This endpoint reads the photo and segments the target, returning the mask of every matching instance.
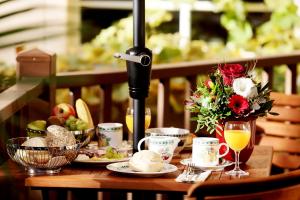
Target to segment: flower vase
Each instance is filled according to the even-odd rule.
[[[256,125],[256,121],[255,119],[253,120],[249,120],[249,121],[251,128],[251,135],[250,140],[247,146],[240,152],[239,161],[243,163],[247,162],[249,159],[253,151],[255,143]],[[218,138],[220,143],[226,143],[224,135],[224,128],[225,122],[218,124],[216,130],[216,138]],[[231,148],[229,151],[223,158],[230,161],[234,162],[235,160],[235,154],[233,150]],[[224,146],[222,146],[219,151],[221,155],[222,154],[226,152],[226,147]]]

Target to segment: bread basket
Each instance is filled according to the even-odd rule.
[[[82,143],[78,143],[73,145],[58,147],[39,147],[21,146],[25,141],[29,139],[29,137],[19,137],[17,138],[13,138],[9,139],[6,146],[8,154],[12,160],[25,167],[28,173],[28,174],[32,175],[42,173],[51,174],[58,173],[61,169],[61,167],[66,165],[72,162],[77,156],[78,151]]]

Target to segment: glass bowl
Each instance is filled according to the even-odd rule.
[[[8,154],[12,160],[25,167],[25,168],[30,175],[38,174],[42,173],[51,174],[58,173],[61,169],[61,167],[66,165],[72,162],[76,158],[81,145],[81,142],[74,145],[58,147],[37,147],[21,146],[25,141],[29,139],[29,137],[19,137],[17,138],[13,138],[9,139],[6,146]]]

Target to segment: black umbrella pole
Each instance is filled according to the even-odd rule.
[[[126,54],[131,55],[139,56],[143,55],[146,60],[142,60],[138,63],[131,62],[127,61],[127,69],[128,75],[129,91],[130,95],[133,99],[133,107],[134,111],[133,115],[133,153],[137,152],[138,150],[137,146],[139,141],[145,136],[145,99],[148,95],[149,86],[150,82],[151,71],[152,57],[152,52],[145,47],[145,0],[133,0],[133,48],[127,50]],[[148,199],[154,199],[156,196],[144,192],[134,192],[132,198],[133,200]],[[140,147],[144,150],[144,144]]]
[[[134,126],[133,131],[134,129],[133,138],[133,151],[136,152],[138,151],[137,147],[138,143],[145,135],[145,99],[141,98],[142,99],[134,99],[133,102],[133,108],[134,112],[133,114],[134,118],[133,123]],[[144,145],[141,145],[141,149],[144,149]]]
[[[133,0],[133,39],[134,47],[144,48],[145,46],[145,0]]]
[[[148,95],[150,83],[151,76],[152,54],[151,50],[145,47],[145,0],[133,0],[133,47],[127,50],[126,54],[122,53],[116,53],[114,57],[126,60],[127,71],[128,77],[129,93],[134,102],[133,107],[134,112],[133,115],[133,153],[138,152],[138,143],[145,135],[145,99]],[[140,146],[143,150],[144,145]]]
[[[133,137],[133,153],[138,151],[137,145],[140,140],[145,136],[145,127],[144,129],[145,121],[145,99],[148,94],[148,79],[150,71],[149,71],[148,67],[144,67],[140,65],[136,65],[135,71],[136,75],[135,79],[139,79],[139,88],[135,88],[135,96],[133,104],[134,113],[133,126],[134,124],[133,132],[134,130]],[[133,0],[133,41],[134,49],[138,52],[143,53],[147,53],[145,46],[145,0]],[[144,145],[141,145],[142,149],[143,149]],[[138,74],[138,71],[143,72]]]

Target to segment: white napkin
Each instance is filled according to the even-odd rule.
[[[203,182],[208,178],[212,171],[210,170],[203,172],[199,174],[193,174],[187,175],[186,172],[181,173],[175,180],[177,182],[193,183],[196,182]]]

